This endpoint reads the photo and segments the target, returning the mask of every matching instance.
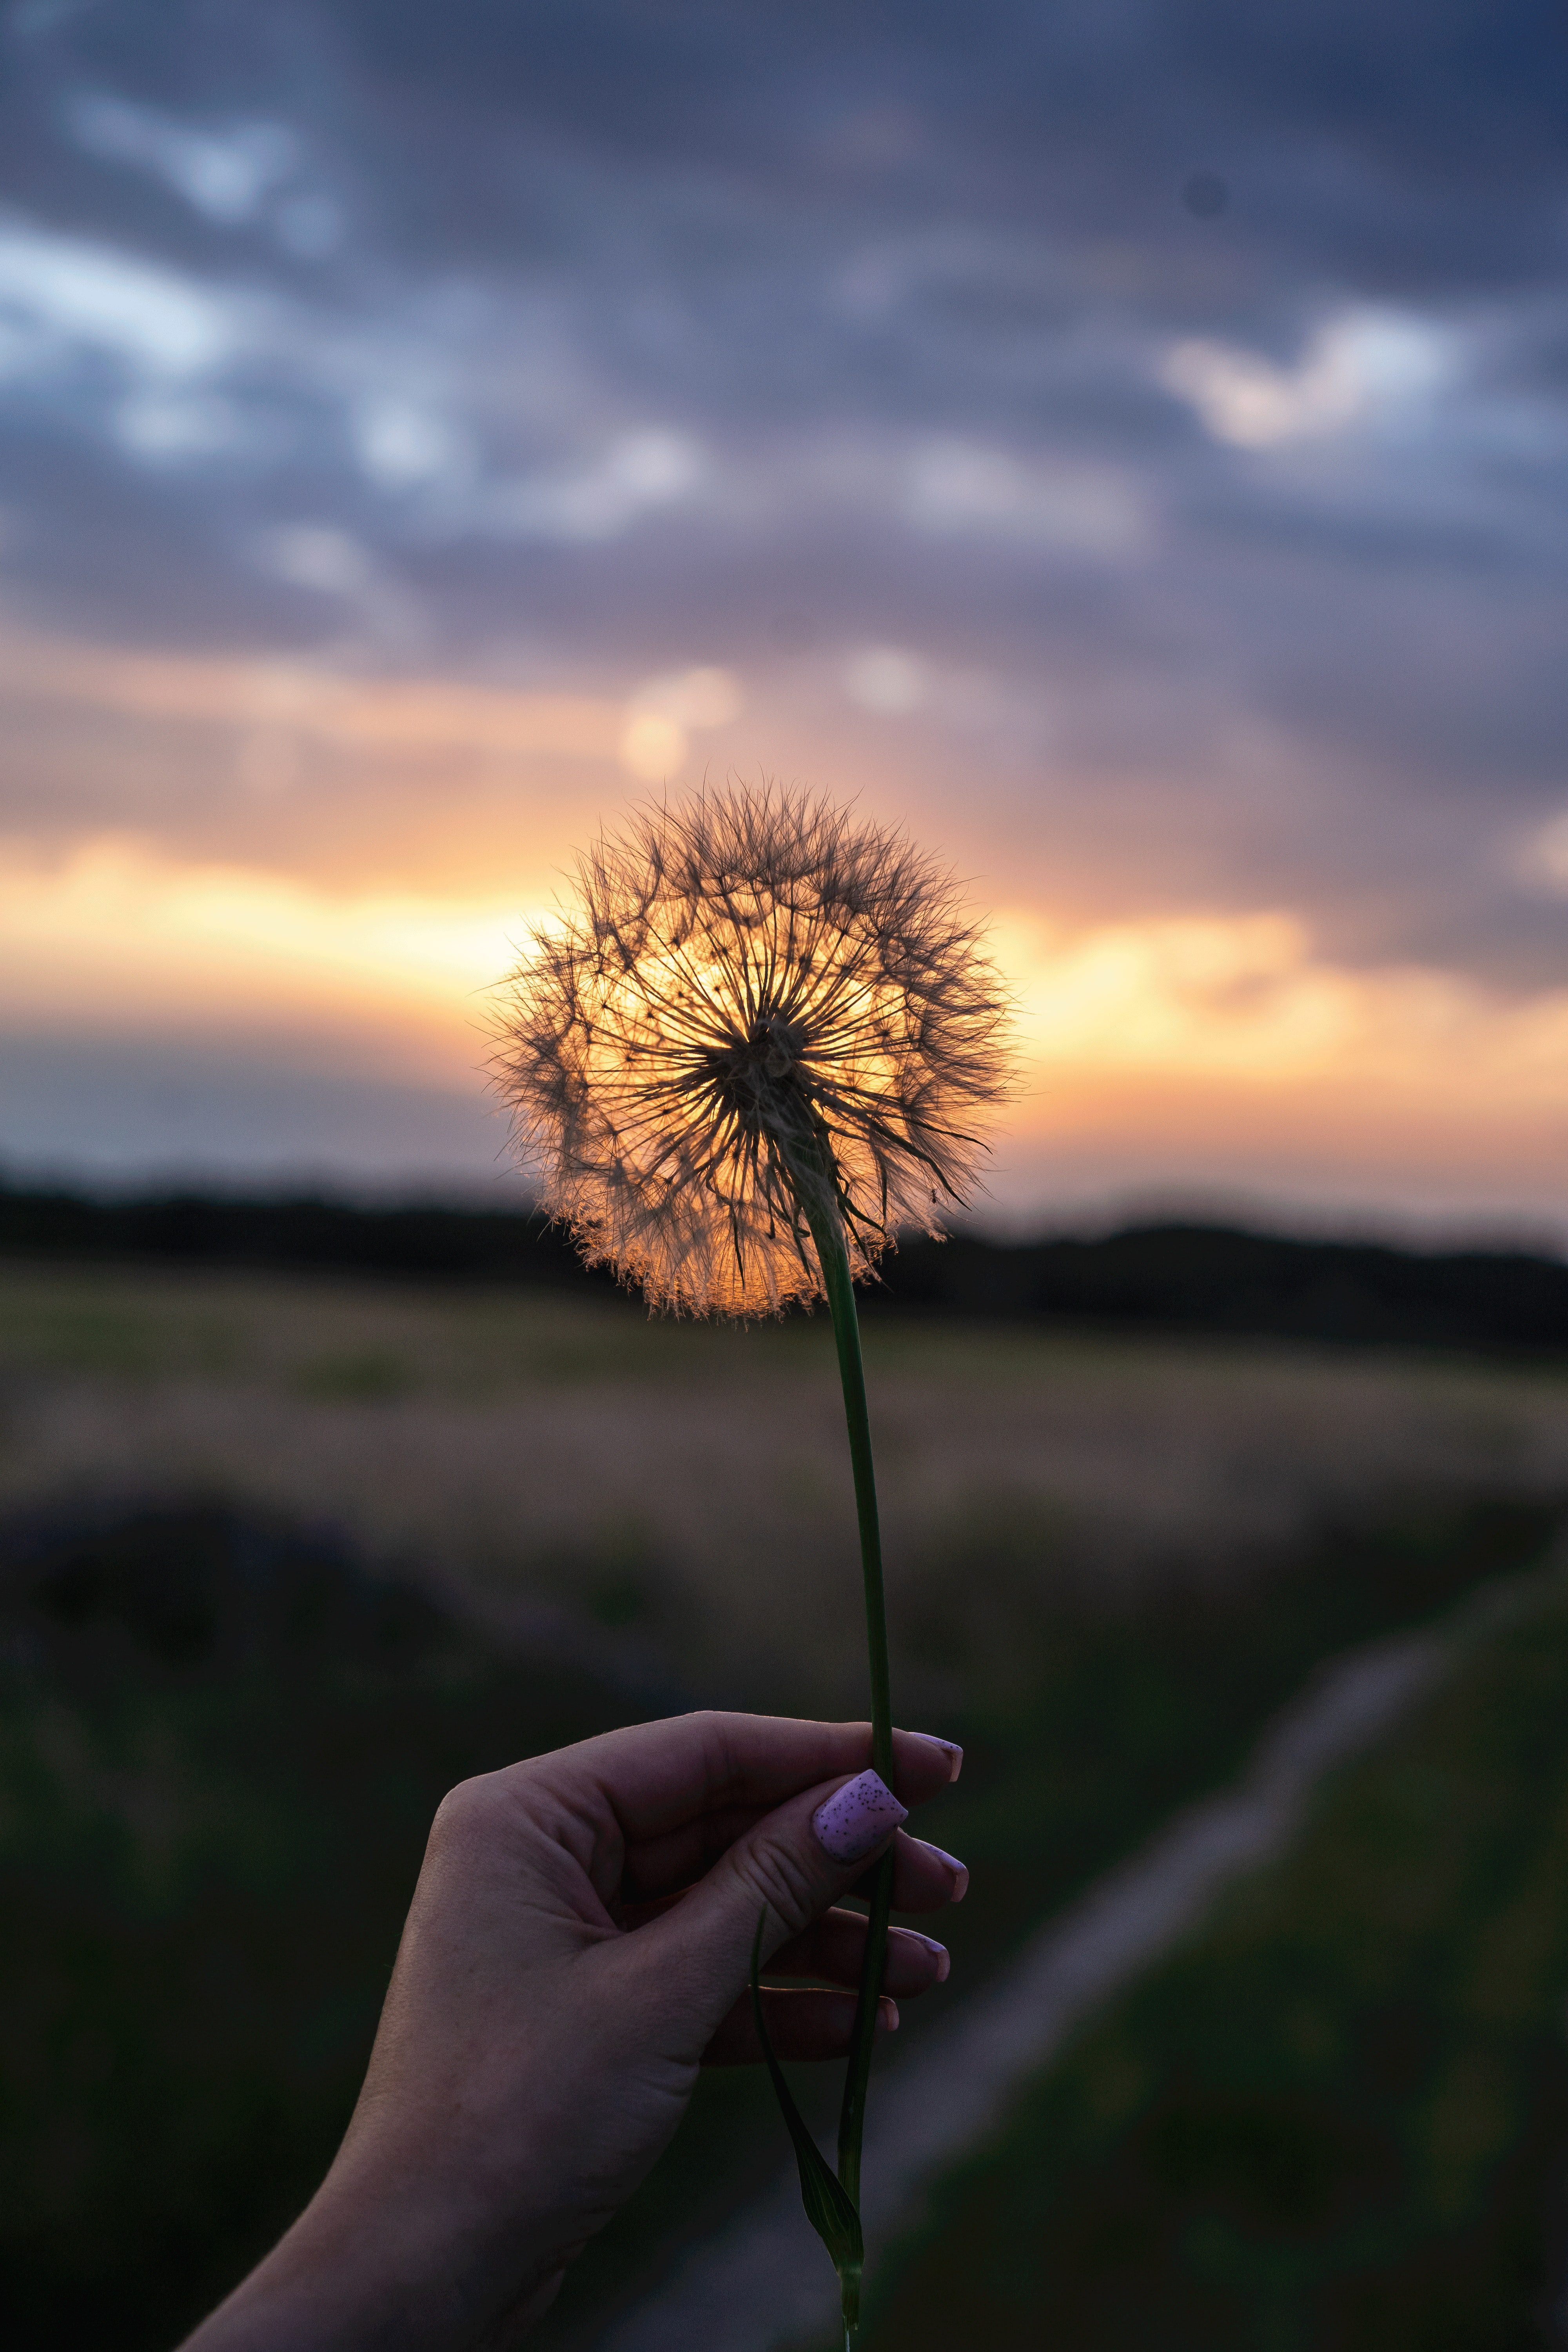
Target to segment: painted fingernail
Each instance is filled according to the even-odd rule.
[[[951,1968],[951,1957],[946,1947],[934,1938],[916,1930],[902,1928],[900,1932],[924,1946],[928,1951],[936,1957],[937,1964],[936,1982],[946,1982]]]
[[[967,1866],[956,1858],[928,1841],[920,1841],[931,1852],[954,1874],[954,1882],[950,1898],[954,1903],[962,1901],[968,1888],[970,1874]]]
[[[963,1749],[960,1744],[935,1735],[919,1734],[917,1736],[943,1750],[948,1759],[950,1782],[956,1781],[961,1773],[963,1758]]]
[[[879,2004],[879,2031],[895,2032],[900,2029],[900,2019],[897,2003],[889,1996],[881,1996]]]
[[[834,1860],[843,1864],[851,1864],[868,1855],[909,1814],[874,1769],[868,1769],[847,1783],[819,1806],[813,1817],[813,1827],[821,1844]]]

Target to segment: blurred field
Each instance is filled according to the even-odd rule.
[[[332,1525],[382,1562],[488,1594],[549,1603],[636,1637],[704,1694],[798,1710],[857,1707],[860,1679],[858,1573],[839,1402],[826,1322],[800,1319],[746,1331],[648,1320],[630,1301],[291,1278],[23,1266],[0,1261],[0,1508],[69,1496],[208,1496]],[[1405,1497],[1426,1511],[1479,1493],[1535,1497],[1568,1490],[1568,1388],[1561,1373],[1296,1350],[1257,1344],[1089,1340],[1022,1328],[872,1322],[867,1349],[905,1708],[942,1708],[1014,1672],[1030,1609],[1069,1592],[1093,1607],[1129,1607],[1150,1587],[1266,1576],[1330,1531]],[[950,1573],[960,1556],[986,1562],[979,1581]]]
[[[610,1297],[0,1263],[0,1901],[29,1931],[0,1949],[0,2259],[17,2344],[168,2344],[310,2189],[351,2105],[430,1811],[453,1778],[630,1717],[697,1702],[860,1711],[861,1642],[849,1494],[828,1328],[805,1318],[747,1332],[657,1323]],[[975,1869],[953,1936],[952,2000],[1031,1927],[1186,1799],[1234,1771],[1264,1719],[1324,1654],[1439,1610],[1474,1583],[1542,1555],[1568,1493],[1563,1381],[1550,1370],[1192,1341],[1141,1344],[886,1318],[868,1325],[868,1358],[887,1513],[899,1712],[967,1742],[965,1777],[933,1810],[930,1831]],[[764,2086],[716,2077],[644,2191],[576,2271],[540,2345],[586,2346],[602,2318],[784,2159]]]

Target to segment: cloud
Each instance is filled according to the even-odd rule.
[[[506,691],[438,678],[353,677],[281,661],[225,661],[147,654],[0,634],[0,693],[16,704],[65,705],[177,726],[286,729],[304,738],[395,762],[425,761],[449,751],[480,751],[523,758],[543,755],[592,761],[615,757],[624,719],[619,704],[582,696]],[[354,556],[329,539],[294,547],[335,577],[341,562],[353,573]]]
[[[279,1028],[240,1056],[228,1041],[199,1042],[178,1031],[99,1041],[79,1035],[0,1034],[0,1097],[6,1108],[6,1174],[14,1180],[186,1187],[205,1181],[237,1189],[335,1186],[398,1199],[458,1196],[492,1205],[518,1205],[522,1192],[505,1147],[504,1125],[468,1072],[459,1083],[426,1084],[366,1064],[361,1040],[334,1040],[335,1053],[323,1054],[319,1037]]]
[[[12,373],[47,372],[82,349],[102,352],[141,377],[164,382],[208,375],[238,352],[245,337],[236,305],[166,268],[87,240],[63,236],[16,219],[0,222],[0,354]]]
[[[151,463],[185,464],[194,459],[207,459],[247,441],[244,425],[230,404],[219,397],[201,394],[192,394],[147,386],[121,402],[115,416],[115,435],[122,446],[139,459]]]
[[[1566,1229],[1558,1170],[1568,1107],[1568,987],[1558,984],[1521,996],[1492,990],[1454,971],[1416,964],[1347,965],[1324,953],[1292,913],[1264,911],[1069,928],[1004,913],[996,929],[1003,962],[1017,990],[1026,1058],[1018,1111],[1000,1152],[994,1195],[1001,1208],[1038,1217],[1042,1202],[1075,1205],[1119,1195],[1134,1214],[1183,1209],[1364,1225],[1431,1222],[1463,1234],[1529,1223],[1561,1241]]]
[[[929,691],[925,668],[917,656],[902,647],[871,645],[852,655],[844,667],[844,687],[850,699],[867,710],[879,715],[902,716],[919,709]]]
[[[339,248],[347,227],[342,205],[328,190],[309,182],[305,142],[290,123],[263,119],[234,120],[220,126],[195,124],[100,89],[68,90],[63,112],[76,146],[95,159],[143,172],[220,230],[238,231],[262,226],[286,253],[301,261],[319,262]]]
[[[177,862],[102,835],[52,865],[0,857],[0,985],[7,1008],[0,1075],[11,1083],[13,1147],[45,1159],[49,1138],[69,1137],[75,1161],[165,1168],[171,1125],[124,1097],[133,1073],[158,1066],[185,1164],[279,1168],[297,1176],[316,1165],[407,1173],[413,1164],[454,1181],[471,1176],[488,1007],[532,920],[548,918],[548,897],[325,888],[230,866]],[[1005,1142],[995,1202],[1015,1215],[1037,1214],[1046,1197],[1132,1182],[1261,1188],[1297,1205],[1314,1184],[1346,1201],[1412,1202],[1412,1154],[1430,1154],[1429,1209],[1499,1212],[1510,1197],[1489,1139],[1514,1156],[1514,1207],[1548,1202],[1553,1139],[1568,1117],[1568,987],[1512,999],[1429,966],[1349,967],[1325,955],[1296,916],[1276,909],[1071,926],[1005,907],[993,928],[994,947],[1016,994],[1024,1062],[1021,1095]],[[417,1155],[407,1125],[394,1118],[370,1148],[366,1094],[389,1085],[433,1094]],[[93,1100],[112,1108],[107,1126],[49,1098],[94,1054],[121,1074]],[[283,1106],[264,1145],[248,1117],[226,1131],[222,1113],[253,1069],[256,1096]],[[327,1070],[342,1073],[337,1105],[317,1088]],[[218,1048],[228,1079],[211,1099]]]
[[[296,521],[262,532],[256,546],[259,562],[278,578],[310,594],[341,603],[382,646],[404,650],[416,644],[424,634],[417,604],[386,564],[374,556],[350,534],[330,525]]]
[[[1345,966],[1321,955],[1293,914],[1271,911],[1231,917],[1163,919],[1057,934],[1026,920],[1004,917],[997,932],[1005,967],[1017,984],[1031,1106],[1019,1124],[1039,1133],[1075,1118],[1074,1103],[1120,1103],[1126,1117],[1138,1084],[1226,1090],[1265,1110],[1269,1100],[1306,1097],[1334,1104],[1345,1132],[1382,1097],[1379,1115],[1455,1130],[1494,1117],[1516,1132],[1534,1127],[1542,1139],[1568,1118],[1568,983],[1518,997],[1489,989],[1452,971],[1416,965]]]
[[[1453,372],[1453,336],[1430,323],[1399,313],[1368,310],[1349,313],[1328,322],[1315,333],[1295,369],[1281,368],[1256,352],[1199,339],[1179,341],[1166,352],[1159,373],[1170,389],[1189,401],[1215,438],[1245,448],[1263,448],[1371,423],[1398,428],[1419,415]]]
[[[380,488],[394,493],[431,484],[462,483],[472,476],[475,456],[467,436],[450,419],[427,404],[403,396],[377,392],[363,399],[352,414],[351,431],[354,451],[366,475]]]
[[[673,779],[686,764],[691,732],[726,727],[738,718],[745,704],[742,682],[732,672],[717,667],[700,667],[646,680],[630,697],[619,745],[620,762],[633,774],[651,782]]]
[[[224,226],[236,226],[254,221],[268,195],[295,174],[300,159],[300,140],[287,124],[265,121],[238,122],[221,131],[195,130],[158,112],[101,91],[80,91],[69,99],[68,117],[74,137],[85,152],[104,159],[130,163],[154,174],[207,218]]]
[[[14,858],[0,864],[0,968],[13,1026],[32,1016],[119,1029],[148,1021],[215,1034],[238,1019],[250,1030],[318,1010],[339,1034],[360,1025],[414,1027],[428,1038],[421,1056],[428,1069],[473,1051],[484,1014],[475,994],[495,985],[516,962],[518,940],[542,909],[406,894],[331,893],[240,868],[174,865],[111,836],[88,842],[62,866],[47,870]]]
[[[115,10],[11,13],[0,33],[0,427],[6,831],[58,842],[114,823],[190,861],[350,876],[355,857],[473,873],[590,827],[605,795],[733,758],[854,793],[1098,937],[1091,971],[1108,973],[1119,921],[1138,929],[1142,1002],[1187,1003],[1186,947],[1150,924],[1279,919],[1296,944],[1260,931],[1191,1035],[1270,1040],[1303,1088],[1331,1082],[1291,1054],[1315,1017],[1349,1068],[1371,1067],[1367,1007],[1413,1038],[1421,973],[1447,976],[1450,1055],[1514,1052],[1506,1007],[1544,1001],[1562,965],[1565,550],[1555,524],[1568,484],[1561,47],[1530,0],[1468,14],[1329,5],[1298,16],[1193,0],[1156,11],[1002,0],[909,16],[894,43],[878,16],[581,0],[521,11],[399,0],[292,0],[215,20],[194,0],[121,0]],[[1142,1033],[1107,980],[1115,1018],[1086,1032],[1131,1102],[1114,1044]],[[1179,1041],[1171,1066],[1187,1087],[1242,1086]],[[1183,193],[1205,172],[1229,189],[1223,212],[1194,213]]]
[[[687,500],[700,484],[704,471],[701,449],[691,437],[653,426],[616,435],[598,457],[584,466],[566,467],[488,485],[470,512],[471,525],[497,534],[568,543],[593,544],[616,539],[643,518]]]
[[[1024,461],[1004,449],[942,438],[917,450],[909,466],[902,512],[913,529],[937,538],[970,534],[1016,541],[1053,551],[1113,559],[1139,552],[1147,545],[1151,531],[1145,504],[1131,482],[1106,467]]]
[[[1511,865],[1524,887],[1557,897],[1568,897],[1568,810],[1559,810],[1518,845]]]

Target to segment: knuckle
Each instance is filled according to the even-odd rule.
[[[806,1856],[785,1839],[764,1835],[745,1841],[732,1850],[733,1865],[761,1907],[763,1904],[790,1934],[797,1934],[810,1923],[823,1906],[824,1891]]]
[[[492,1774],[471,1778],[455,1785],[441,1801],[433,1821],[430,1843],[437,1852],[464,1847],[484,1835],[495,1820],[496,1798]]]
[[[729,1731],[729,1719],[722,1711],[713,1708],[691,1710],[688,1719],[697,1735],[704,1776],[710,1799],[718,1797],[728,1786],[733,1775],[734,1767]]]

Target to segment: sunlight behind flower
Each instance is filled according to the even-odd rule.
[[[972,1198],[982,1150],[975,1124],[1006,1093],[1005,995],[951,876],[907,840],[796,789],[731,786],[642,808],[580,857],[576,888],[555,921],[537,933],[511,982],[499,1034],[496,1078],[543,1204],[570,1227],[591,1262],[607,1262],[656,1304],[688,1312],[770,1313],[822,1291],[820,1221],[831,1219],[847,1291],[852,1271],[868,1271],[900,1223],[937,1234],[940,1216]]]

